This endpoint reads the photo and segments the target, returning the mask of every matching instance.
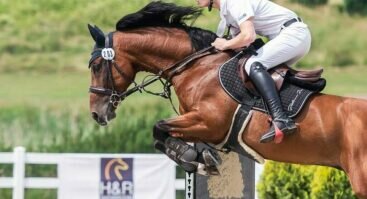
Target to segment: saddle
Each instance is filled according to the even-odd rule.
[[[227,93],[231,97],[240,104],[244,104],[251,107],[253,109],[261,110],[266,113],[266,106],[262,100],[261,95],[259,95],[247,74],[243,72],[243,68],[246,62],[252,55],[256,55],[256,50],[262,47],[265,43],[260,39],[258,39],[249,47],[238,53],[220,67],[219,73],[219,77],[222,87]],[[292,110],[299,109],[304,105],[306,101],[313,93],[317,93],[323,90],[326,85],[326,80],[320,77],[324,69],[310,70],[309,71],[303,70],[296,70],[291,68],[285,64],[282,64],[268,71],[270,72],[275,82],[285,111],[291,103],[292,105],[299,104],[297,107],[293,107]],[[295,112],[287,113],[291,116],[295,116],[300,110]]]
[[[276,85],[278,91],[280,91],[286,77],[289,78],[292,84],[298,85],[302,87],[306,87],[312,90],[319,91],[323,90],[323,88],[320,88],[319,85],[315,86],[314,83],[322,79],[321,76],[323,72],[323,68],[316,69],[310,70],[300,70],[294,69],[285,64],[280,64],[269,71]],[[250,47],[242,52],[243,56],[239,58],[238,65],[238,72],[241,79],[247,89],[258,96],[259,96],[254,86],[249,78],[247,74],[242,72],[245,64],[249,58],[253,55],[257,55],[256,50],[262,47],[265,43],[261,39],[257,39]]]
[[[225,140],[215,147],[237,152],[260,163],[264,162],[263,157],[244,143],[241,138],[243,131],[250,120],[252,114],[252,110],[268,113],[267,107],[262,98],[258,93],[248,76],[243,73],[243,68],[249,57],[256,54],[256,50],[262,47],[264,44],[261,40],[257,40],[255,45],[252,45],[248,48],[238,53],[221,66],[218,73],[221,86],[229,96],[237,102],[238,106],[233,116],[232,123]],[[326,87],[326,80],[320,77],[324,69],[306,71],[293,69],[284,64],[282,64],[270,70],[269,70],[276,84],[284,111],[292,118],[296,117],[300,112],[308,100],[312,95],[321,91]]]

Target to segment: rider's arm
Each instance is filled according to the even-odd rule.
[[[234,0],[227,0],[227,6],[228,14],[234,19],[240,30],[240,33],[230,40],[221,39],[217,39],[212,45],[216,47],[217,49],[221,50],[232,49],[236,49],[248,46],[256,39],[256,34],[253,22],[253,19],[255,14],[250,2],[250,0],[240,0],[242,1]]]
[[[240,33],[232,39],[228,40],[221,38],[216,39],[212,44],[216,49],[223,50],[232,49],[236,49],[248,46],[252,43],[253,43],[256,38],[256,34],[253,23],[251,19],[248,19],[240,24]]]

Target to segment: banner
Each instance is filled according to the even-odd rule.
[[[143,154],[114,156],[113,157],[79,156],[70,154],[64,156],[62,161],[58,165],[58,176],[60,184],[58,191],[58,199],[175,199],[175,186],[176,172],[175,164],[166,157],[162,155],[147,155]]]

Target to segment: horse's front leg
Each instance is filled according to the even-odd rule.
[[[200,116],[197,112],[190,112],[183,115],[170,119],[160,121],[155,124],[153,131],[153,135],[155,139],[155,147],[159,150],[166,154],[173,160],[178,164],[185,170],[189,172],[196,172],[200,163],[204,164],[208,167],[212,166],[216,166],[220,162],[215,152],[207,150],[205,151],[199,152],[192,146],[183,141],[181,138],[192,140],[202,140],[207,137],[210,133],[209,129],[204,123]],[[213,170],[217,170],[214,167]]]

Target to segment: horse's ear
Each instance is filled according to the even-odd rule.
[[[105,36],[102,30],[101,30],[96,26],[94,27],[89,24],[88,23],[88,28],[92,37],[96,43],[98,47],[99,46],[104,46],[105,44]]]

